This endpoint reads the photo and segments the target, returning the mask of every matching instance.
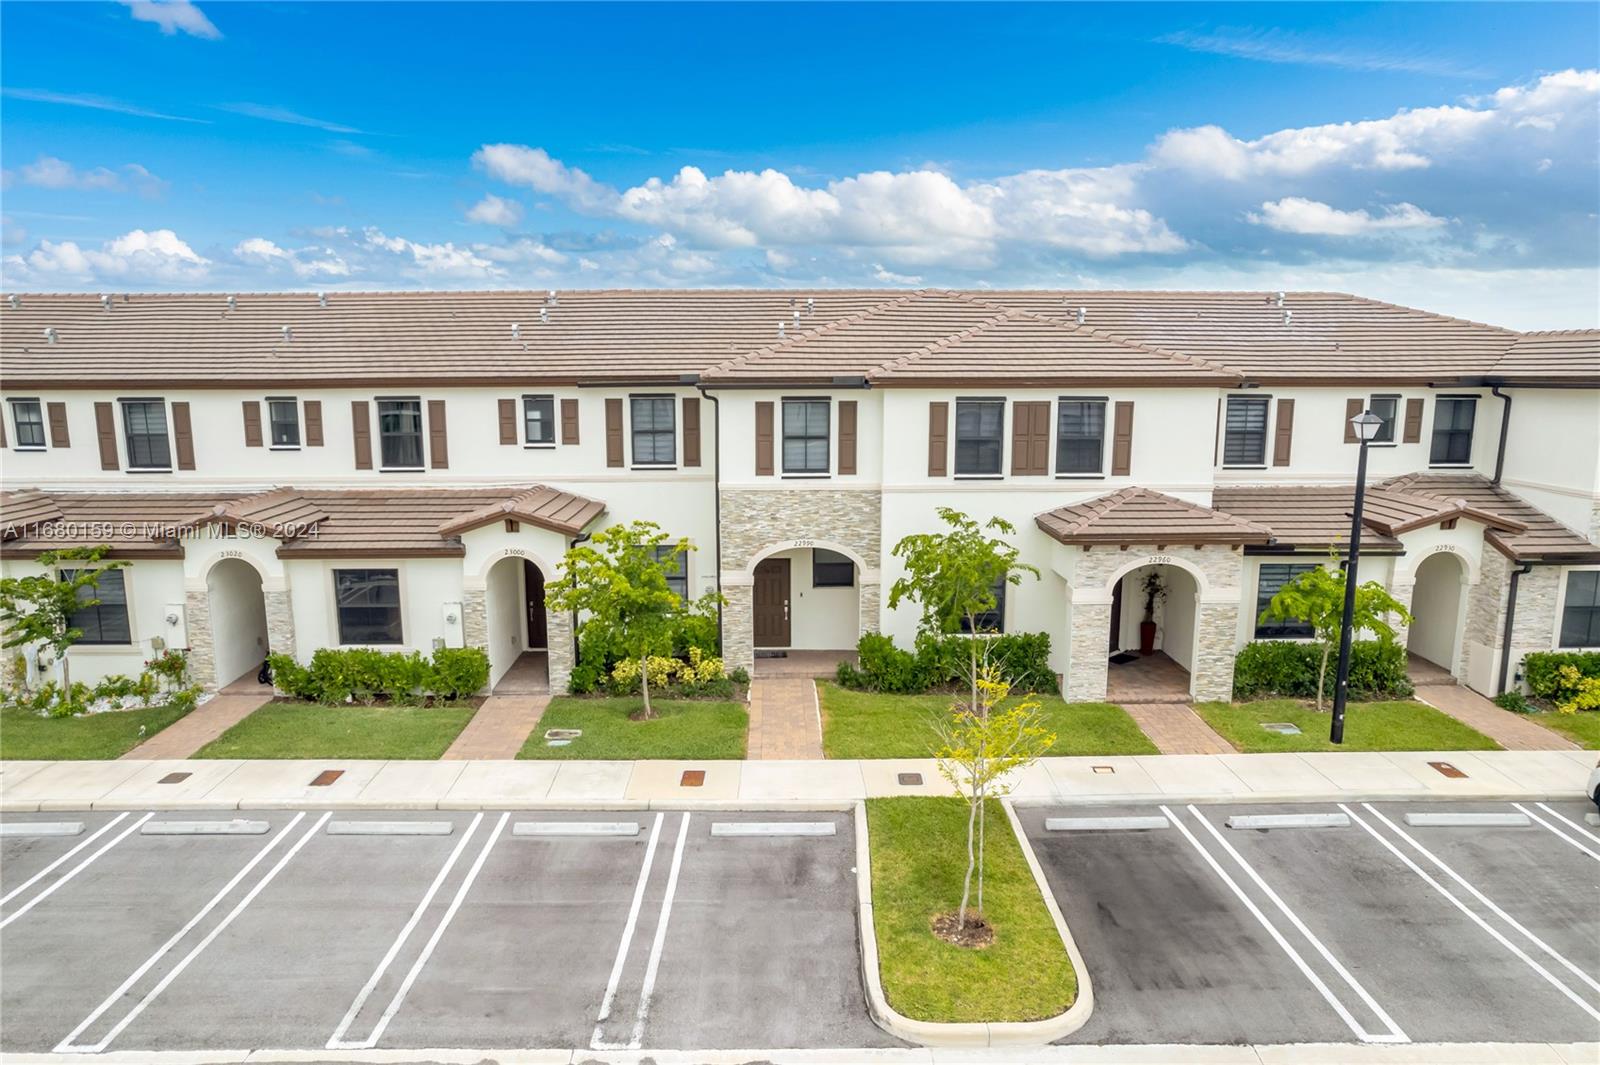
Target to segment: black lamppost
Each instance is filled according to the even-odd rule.
[[[1343,738],[1357,581],[1368,450],[1368,445],[1378,435],[1384,420],[1369,410],[1349,419],[1360,444],[1353,507],[1348,559],[1345,569],[1345,590],[1330,737],[1331,743],[1342,744]]]

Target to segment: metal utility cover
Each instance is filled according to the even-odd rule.
[[[921,773],[915,772],[905,772],[897,774],[897,781],[899,785],[909,787],[922,785],[923,781],[923,777]]]
[[[160,784],[177,784],[189,778],[193,773],[184,771],[185,772],[175,772],[169,773],[162,777],[158,782]]]
[[[1292,723],[1282,722],[1276,722],[1272,723],[1262,723],[1261,726],[1264,730],[1275,733],[1285,735],[1294,735],[1301,734],[1301,729],[1296,725]]]
[[[680,779],[680,786],[685,787],[700,787],[704,785],[706,772],[703,770],[685,770]]]
[[[310,786],[319,787],[323,787],[331,785],[339,779],[344,774],[344,770],[326,770],[321,772],[311,781]]]
[[[1426,763],[1447,778],[1458,779],[1466,778],[1468,774],[1456,767],[1451,763],[1440,761],[1431,761]]]

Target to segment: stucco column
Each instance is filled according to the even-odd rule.
[[[1210,601],[1197,604],[1197,634],[1195,659],[1191,673],[1191,693],[1196,701],[1230,701],[1232,697],[1233,674],[1236,654],[1235,645],[1239,613],[1238,601]]]
[[[573,632],[570,613],[553,610],[546,608],[547,659],[548,679],[551,692],[558,695],[570,693],[570,680],[574,663]]]
[[[291,591],[287,588],[275,589],[264,589],[263,594],[267,624],[269,652],[289,655],[293,657],[297,654],[293,616]]]
[[[1111,607],[1109,603],[1089,602],[1074,602],[1070,607],[1068,671],[1065,680],[1065,698],[1069,701],[1102,701],[1106,698],[1109,667],[1107,649]]]
[[[723,656],[726,669],[730,672],[739,668],[754,671],[753,618],[753,585],[746,583],[729,584],[725,581],[723,591],[725,602],[723,608]]]
[[[208,590],[203,586],[198,589],[188,588],[185,592],[186,628],[189,642],[188,660],[191,677],[208,692],[217,690],[221,683],[216,676],[215,656]]]

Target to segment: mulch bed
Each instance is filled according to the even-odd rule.
[[[934,915],[931,920],[932,931],[936,937],[947,943],[971,949],[983,949],[993,944],[995,937],[994,929],[972,912],[968,910],[965,928],[961,927],[958,913],[953,911]]]

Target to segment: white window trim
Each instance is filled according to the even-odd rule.
[[[1272,468],[1270,461],[1275,429],[1276,409],[1272,394],[1261,393],[1249,389],[1247,393],[1235,392],[1225,396],[1222,413],[1218,427],[1218,450],[1219,468],[1226,470],[1267,470]],[[1259,400],[1264,402],[1266,407],[1266,417],[1263,434],[1262,461],[1258,463],[1231,464],[1226,461],[1227,433],[1227,409],[1231,401],[1236,398],[1242,400]]]
[[[779,478],[790,480],[813,480],[828,479],[837,475],[837,435],[836,404],[832,396],[782,396],[778,400],[776,436],[778,455]],[[828,470],[821,472],[789,472],[783,469],[783,408],[787,402],[812,402],[825,401],[828,406]]]
[[[175,471],[176,445],[169,401],[163,397],[147,396],[127,396],[116,398],[116,415],[121,424],[118,443],[122,453],[124,471],[130,474],[169,474]],[[163,467],[149,466],[133,467],[129,446],[126,416],[126,404],[131,402],[144,403],[158,403],[162,405],[169,453],[169,464]]]
[[[952,480],[965,481],[998,481],[1006,479],[1011,456],[1010,435],[1007,430],[1014,416],[1011,406],[1012,402],[1007,396],[977,395],[955,396],[951,402],[949,432],[949,449],[948,461]],[[999,469],[994,473],[957,473],[960,438],[958,433],[959,405],[964,402],[999,402],[1001,406],[1000,447]]]
[[[75,644],[68,649],[68,653],[93,654],[105,654],[112,653],[123,654],[141,649],[141,640],[137,623],[138,617],[135,600],[135,583],[132,578],[133,565],[119,567],[123,575],[125,606],[128,616],[129,642],[122,644],[105,643]],[[55,566],[52,574],[59,582],[63,570],[74,571],[89,569],[99,570],[104,568],[104,560],[97,563],[80,562],[74,565],[70,560],[64,560],[65,564],[59,563]]]
[[[560,442],[559,405],[558,397],[552,393],[522,393],[519,406],[521,443],[524,450],[547,451],[556,449]],[[547,399],[551,401],[552,438],[548,443],[532,442],[527,439],[527,401],[531,399]]]
[[[1475,469],[1475,463],[1470,456],[1477,449],[1479,437],[1478,405],[1482,399],[1480,395],[1465,393],[1447,393],[1435,396],[1426,444],[1429,451],[1428,469]],[[1431,461],[1432,446],[1438,418],[1438,405],[1440,400],[1469,400],[1473,402],[1474,416],[1468,460],[1460,463],[1435,463]]]
[[[1113,426],[1103,415],[1102,420],[1100,468],[1098,472],[1056,472],[1061,441],[1060,430],[1060,404],[1064,402],[1099,402],[1107,413],[1115,411],[1110,396],[1059,395],[1051,405],[1051,418],[1050,455],[1047,463],[1054,479],[1075,481],[1104,480],[1109,476],[1110,449],[1107,444]]]
[[[296,396],[280,396],[264,396],[263,403],[266,415],[264,430],[268,451],[299,451],[304,447],[305,425],[303,402]],[[272,443],[272,422],[271,405],[275,402],[282,403],[286,402],[295,404],[297,434],[302,442],[292,445],[281,445]]]
[[[412,632],[407,568],[401,560],[378,560],[342,559],[328,560],[324,576],[324,587],[326,591],[329,645],[338,648],[365,648],[387,652],[417,649],[408,639]],[[336,570],[385,570],[396,570],[400,601],[401,642],[392,644],[344,643],[341,638],[336,590]]]
[[[1392,448],[1400,445],[1404,430],[1404,405],[1407,399],[1403,394],[1382,392],[1369,394],[1366,408],[1369,412],[1373,407],[1373,401],[1380,398],[1393,398],[1395,402],[1395,415],[1393,421],[1393,434],[1391,440],[1384,442],[1373,441],[1368,444],[1368,448]]]
[[[1569,647],[1560,644],[1560,634],[1563,621],[1568,584],[1568,575],[1573,572],[1600,570],[1600,565],[1573,565],[1560,568],[1558,578],[1558,588],[1550,639],[1550,649],[1557,653],[1581,653],[1600,650],[1600,645],[1588,645]]]
[[[391,472],[410,473],[427,472],[429,429],[427,422],[427,403],[421,395],[388,395],[375,397],[372,401],[372,443],[376,451],[376,464],[378,472]],[[415,466],[390,466],[384,464],[383,456],[381,420],[382,416],[381,405],[385,402],[406,402],[415,401],[418,405],[423,464]]]
[[[629,469],[637,471],[676,471],[679,467],[683,448],[681,416],[679,406],[679,395],[671,392],[631,392],[626,394],[627,404],[625,408],[627,420],[625,432]],[[637,399],[670,398],[673,404],[673,431],[675,460],[670,463],[643,463],[636,460],[634,453],[634,431],[632,423],[633,402]]]
[[[50,437],[48,420],[44,400],[32,397],[9,397],[7,403],[11,416],[13,435],[12,451],[28,453],[38,453],[48,450]],[[33,403],[38,407],[41,419],[40,423],[46,442],[38,445],[24,445],[20,443],[19,423],[16,417],[16,408],[19,403]]]

